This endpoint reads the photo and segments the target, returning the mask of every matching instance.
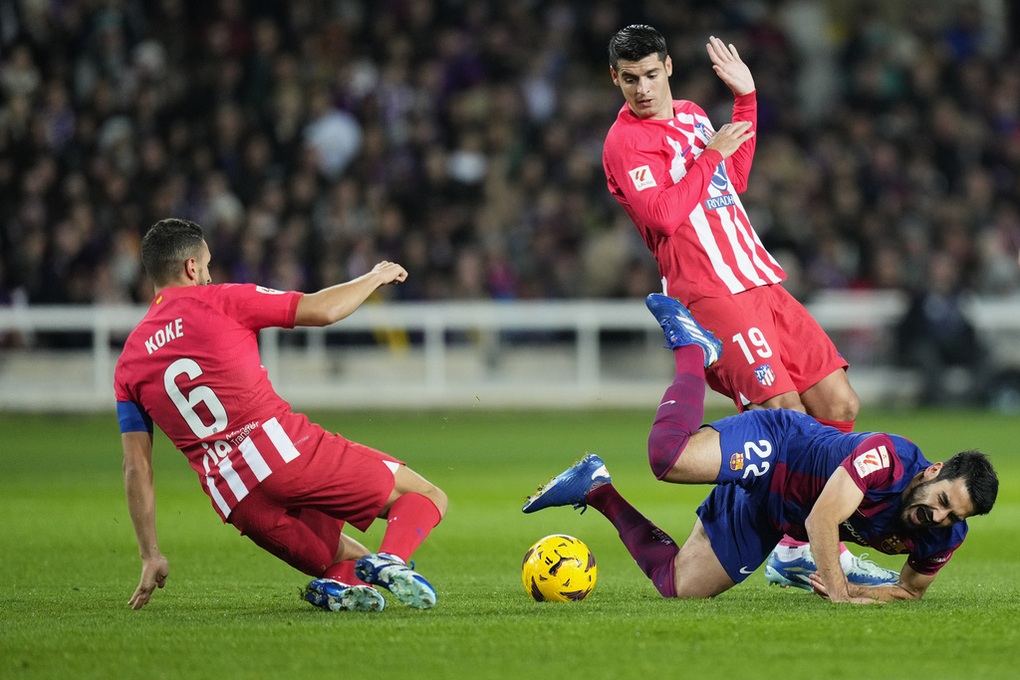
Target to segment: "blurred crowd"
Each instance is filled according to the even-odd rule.
[[[1006,0],[867,2],[720,0],[711,4],[677,0],[288,0],[0,0],[0,304],[145,302],[151,294],[140,267],[139,242],[148,225],[165,216],[187,217],[203,224],[212,250],[214,281],[254,281],[276,288],[310,290],[358,276],[382,258],[404,263],[412,276],[387,293],[408,300],[642,297],[658,287],[654,263],[621,209],[608,194],[601,166],[602,141],[623,101],[609,78],[606,45],[613,32],[629,23],[651,23],[666,35],[674,63],[673,96],[699,102],[717,126],[728,120],[733,98],[712,71],[703,46],[711,33],[735,44],[755,75],[759,104],[758,145],[749,188],[743,199],[763,240],[788,270],[790,291],[804,299],[820,288],[925,289],[932,261],[949,270],[956,289],[992,295],[1020,292],[1020,61],[1018,18]]]

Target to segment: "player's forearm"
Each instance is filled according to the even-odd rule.
[[[128,509],[135,532],[140,554],[143,560],[157,557],[161,554],[156,533],[155,512],[155,496],[153,484],[151,467],[141,466],[125,465],[124,476]]]
[[[730,157],[730,179],[737,193],[742,194],[747,188],[749,178],[756,146],[757,134],[743,143]],[[747,121],[752,122],[752,130],[756,130],[757,122],[757,109],[755,92],[735,97],[732,122]]]
[[[824,517],[819,517],[812,513],[804,524],[807,531],[812,555],[815,561],[817,574],[825,586],[829,600],[836,602],[842,602],[849,601],[851,597],[848,587],[848,583],[839,561],[839,544],[838,525],[834,520]]]
[[[900,583],[895,585],[879,586],[850,586],[850,593],[852,597],[867,598],[881,602],[885,602],[907,600],[916,600],[922,598],[923,592],[913,592],[907,588],[904,584]]]
[[[700,201],[704,198],[715,168],[722,160],[721,153],[707,148],[687,169],[687,174],[677,182],[654,194],[648,193],[646,203],[637,200],[644,197],[639,193],[632,204],[639,212],[639,218],[655,232],[667,236],[671,235],[689,220],[692,213]]]
[[[384,283],[383,279],[377,272],[369,272],[353,280],[323,289],[315,293],[304,295],[299,303],[295,325],[310,326],[325,326],[341,320],[351,314],[366,301],[371,294]]]

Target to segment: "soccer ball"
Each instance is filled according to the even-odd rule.
[[[566,535],[554,534],[540,539],[525,554],[522,566],[522,579],[525,590],[535,601],[553,601],[562,602],[585,599],[593,590],[596,584],[597,570],[595,557],[586,545],[576,538]]]

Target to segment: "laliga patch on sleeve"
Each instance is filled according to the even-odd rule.
[[[853,464],[858,474],[862,478],[870,474],[889,467],[889,456],[886,446],[882,445],[868,450],[860,454],[853,459]]]
[[[280,295],[285,293],[282,291],[262,286],[256,286],[257,292],[265,294],[274,295]]]
[[[648,165],[646,165],[627,171],[637,191],[641,191],[647,188],[656,186],[656,181]]]

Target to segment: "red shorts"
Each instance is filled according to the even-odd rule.
[[[265,479],[237,504],[227,520],[262,548],[307,574],[318,577],[332,563],[338,550],[341,532],[346,522],[364,532],[384,508],[394,487],[394,474],[401,461],[374,449],[348,440],[336,434],[326,433],[313,453],[300,456]]]
[[[732,399],[739,410],[744,411],[748,404],[759,404],[780,394],[793,391],[800,394],[836,370],[848,368],[848,364],[838,352],[831,340],[806,309],[779,284],[753,288],[733,296],[721,298],[702,298],[690,304],[688,309],[701,325],[712,332],[724,344],[720,360],[707,370],[706,381],[712,389]]]

